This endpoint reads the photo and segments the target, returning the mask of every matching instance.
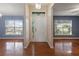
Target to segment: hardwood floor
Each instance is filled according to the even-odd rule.
[[[50,48],[47,43],[43,42],[43,43],[36,42],[38,43],[33,42],[32,41],[26,50],[25,48],[25,54],[24,52],[25,56],[27,54],[34,56],[52,56],[54,51],[52,51],[54,50]]]
[[[7,39],[3,39],[1,40],[0,41],[0,56],[17,56],[15,55],[19,56],[17,55],[23,55],[23,40],[17,40]]]
[[[55,55],[60,56],[79,56],[79,40],[77,39],[57,39],[59,40],[54,40],[54,47]]]
[[[36,42],[38,43],[31,42],[26,50],[25,48],[24,50],[23,45],[23,40],[20,39],[20,40],[6,39],[2,39],[4,40],[0,40],[0,56],[47,56],[45,55],[49,56],[53,55],[53,49],[50,49],[47,43],[42,43]]]
[[[23,46],[23,40],[14,40],[10,39],[12,40],[8,39],[4,39],[6,40],[0,40],[0,56],[74,56],[72,55],[77,56],[79,56],[79,40],[75,39],[71,40],[72,39],[68,40],[70,39],[66,40],[68,39],[59,39],[61,40],[57,39],[59,40],[55,39],[54,42],[54,48],[53,49],[49,48],[48,43],[44,43],[43,41],[42,43],[36,42],[38,43],[32,42],[30,43],[27,49],[24,49]]]

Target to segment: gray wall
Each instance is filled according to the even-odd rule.
[[[24,15],[24,4],[22,3],[0,3],[0,13],[3,15],[11,15],[14,16],[12,15],[16,16],[14,15],[20,16]]]

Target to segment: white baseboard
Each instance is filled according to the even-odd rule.
[[[79,37],[53,37],[53,39],[79,39]]]
[[[4,38],[0,38],[1,39],[25,39],[22,37],[6,37]]]
[[[48,44],[50,48],[55,48],[52,46],[51,45],[48,41]]]

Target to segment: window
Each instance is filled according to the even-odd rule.
[[[55,20],[55,25],[54,23],[55,27],[55,35],[72,35],[72,20]]]
[[[5,22],[5,26],[6,30],[5,31],[6,35],[22,35],[23,31],[23,21],[21,20],[6,20]]]

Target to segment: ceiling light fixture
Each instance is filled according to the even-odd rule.
[[[41,4],[35,4],[35,8],[37,9],[41,9]]]
[[[2,17],[2,14],[0,12],[0,17]]]

